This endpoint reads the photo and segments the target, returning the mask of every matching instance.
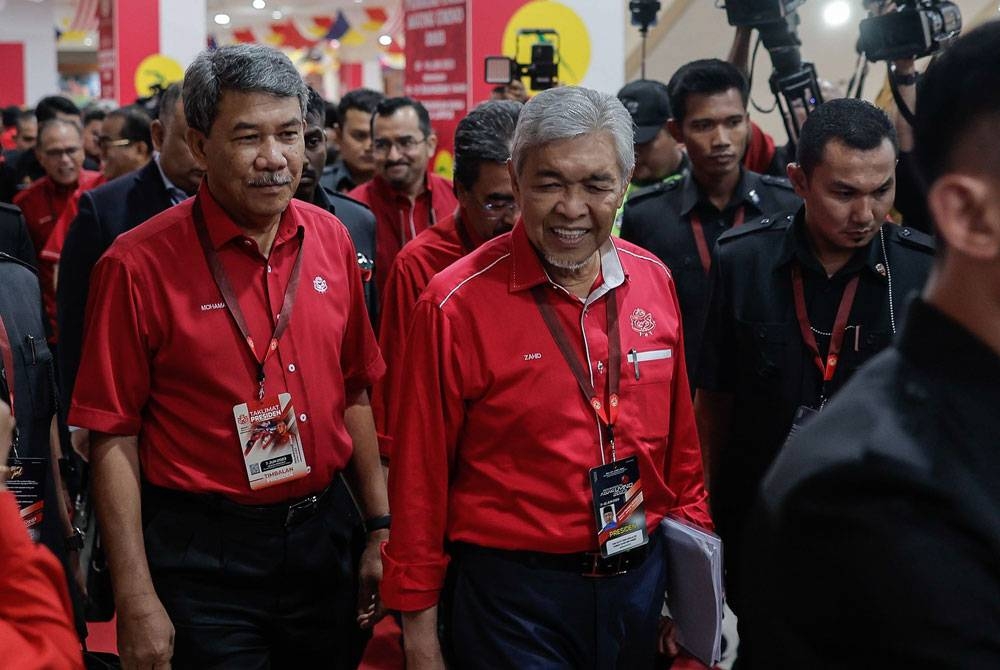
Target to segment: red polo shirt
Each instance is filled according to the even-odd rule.
[[[597,550],[596,529],[587,472],[602,463],[599,424],[541,316],[529,289],[542,285],[582,360],[589,364],[597,391],[606,397],[608,354],[606,307],[608,291],[617,294],[622,348],[620,409],[615,431],[618,458],[638,456],[649,527],[653,528],[667,512],[705,527],[711,527],[698,441],[684,360],[680,313],[670,272],[646,251],[617,239],[602,248],[602,280],[585,302],[549,282],[539,259],[520,222],[511,234],[496,238],[435,276],[417,303],[409,331],[405,357],[409,395],[392,427],[396,438],[389,484],[394,530],[383,552],[383,599],[390,608],[413,612],[437,604],[448,560],[445,541],[459,541],[503,549],[564,553]],[[634,349],[644,356],[638,381],[625,353]]]
[[[92,187],[92,182],[101,177],[101,172],[81,170],[77,186],[60,187],[47,176],[37,180],[14,196],[13,203],[21,208],[34,246],[37,253],[41,252],[58,219],[78,188],[86,190]]]
[[[434,275],[473,250],[485,241],[473,229],[459,219],[456,212],[420,234],[398,254],[390,270],[381,299],[379,345],[388,370],[373,391],[372,403],[382,456],[391,457],[392,441],[388,430],[395,415],[395,404],[406,401],[406,397],[400,397],[398,389],[406,387],[402,362],[407,331],[413,310],[418,298]]]
[[[119,237],[95,267],[87,310],[83,353],[69,423],[105,433],[138,436],[143,478],[158,486],[194,492],[215,492],[242,503],[263,504],[298,498],[323,489],[351,458],[353,447],[343,422],[346,396],[352,396],[375,383],[385,370],[366,313],[359,268],[348,232],[329,212],[293,199],[282,216],[269,258],[265,258],[214,200],[205,183],[199,193],[211,239],[235,291],[255,342],[269,342],[299,248],[298,230],[303,233],[301,277],[289,326],[265,366],[265,394],[291,393],[310,474],[305,478],[250,492],[232,407],[257,397],[257,365],[227,309],[205,259],[192,218],[193,198],[172,208]]]
[[[376,243],[374,272],[378,296],[382,295],[391,264],[402,247],[427,228],[440,222],[453,213],[458,204],[450,181],[428,171],[426,177],[425,191],[413,201],[396,191],[379,175],[351,191],[349,196],[367,205],[376,216]]]

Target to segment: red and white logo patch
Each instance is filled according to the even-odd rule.
[[[655,327],[656,323],[651,313],[641,308],[636,308],[630,316],[630,321],[632,329],[637,332],[640,336],[645,337],[649,336]]]

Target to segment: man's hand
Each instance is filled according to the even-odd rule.
[[[127,599],[118,604],[118,619],[117,624],[118,646],[122,666],[125,670],[138,669],[147,670],[151,668],[158,670],[169,669],[173,652],[174,628],[164,608],[155,594],[151,594]]]
[[[658,652],[670,658],[674,658],[679,654],[680,650],[679,646],[676,640],[676,627],[672,619],[664,616],[660,618],[659,627]]]
[[[366,545],[361,558],[359,570],[359,590],[357,608],[357,621],[362,629],[370,629],[386,615],[379,594],[379,589],[383,572],[380,552],[382,543],[388,539],[388,529],[375,531],[369,534]]]
[[[437,606],[417,612],[404,612],[402,616],[403,620],[403,636],[407,670],[446,670],[437,631]]]

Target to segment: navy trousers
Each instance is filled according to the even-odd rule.
[[[585,577],[576,573],[528,566],[489,549],[467,548],[455,559],[450,614],[452,652],[457,668],[496,669],[545,669],[642,670],[654,667],[658,629],[666,582],[665,562],[657,534],[653,536],[649,555],[641,566],[623,575],[597,578]]]

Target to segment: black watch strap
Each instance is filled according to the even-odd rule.
[[[85,542],[85,533],[80,529],[74,527],[72,534],[65,538],[65,547],[67,551],[82,550]]]
[[[907,86],[916,84],[920,75],[916,72],[908,74],[899,74],[894,67],[891,71],[891,76],[897,85],[905,85]]]
[[[389,529],[391,525],[391,515],[389,514],[373,517],[365,521],[365,527],[367,534],[378,530]]]

